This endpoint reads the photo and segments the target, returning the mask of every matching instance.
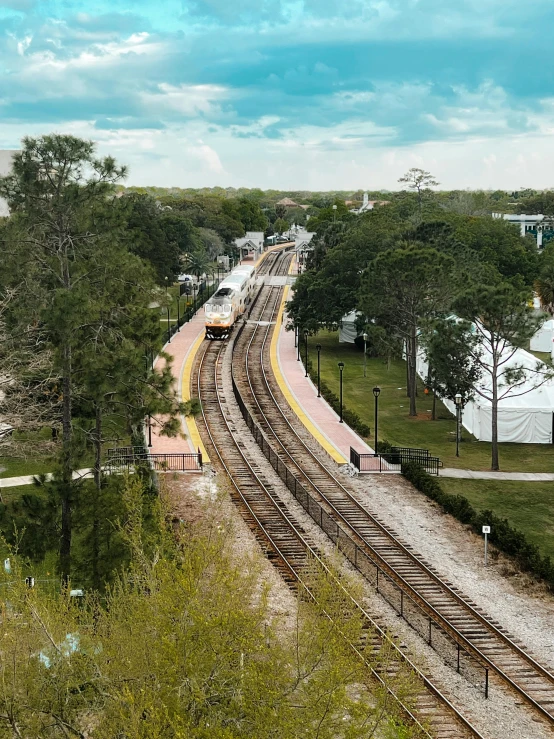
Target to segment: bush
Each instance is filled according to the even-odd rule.
[[[369,437],[371,433],[370,426],[361,420],[357,413],[347,408],[343,402],[343,420],[353,429],[362,436]],[[338,415],[340,412],[340,399],[329,387],[324,381],[320,381],[320,391],[322,396]],[[313,383],[317,386],[317,372],[314,372],[311,360],[308,360],[308,374]]]
[[[554,591],[554,564],[548,556],[542,557],[538,546],[527,541],[525,534],[512,526],[507,519],[501,518],[489,510],[477,511],[464,496],[447,494],[442,488],[438,479],[431,476],[418,464],[414,462],[410,462],[402,466],[402,473],[418,490],[441,505],[444,511],[452,515],[464,524],[469,524],[475,533],[481,534],[483,525],[491,525],[490,541],[505,554],[514,558],[522,570],[527,571],[546,581],[550,588]]]

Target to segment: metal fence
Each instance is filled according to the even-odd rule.
[[[396,610],[399,616],[408,622],[443,658],[449,665],[484,693],[488,698],[489,687],[488,670],[474,654],[466,649],[461,636],[457,638],[446,630],[434,615],[429,613],[416,596],[401,588],[389,575],[377,559],[372,559],[333,518],[287,467],[270,445],[264,433],[252,417],[243,400],[233,377],[232,383],[234,395],[244,419],[255,440],[275,471],[298,502],[356,568]]]
[[[151,453],[143,447],[120,447],[108,450],[106,466],[113,470],[129,469],[141,464],[146,465],[158,472],[183,471],[197,471],[202,470],[202,452],[194,453]]]
[[[398,447],[392,447],[390,451],[382,454],[359,453],[350,446],[350,463],[361,473],[368,473],[401,472],[402,465],[412,461],[418,463],[429,473],[435,475],[439,475],[439,470],[443,465],[441,460],[437,457],[432,457],[428,450],[422,449]]]
[[[350,447],[350,463],[361,473],[401,473],[401,462],[396,462],[388,461],[385,456],[379,454],[361,453]]]

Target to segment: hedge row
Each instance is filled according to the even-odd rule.
[[[343,420],[353,429],[362,436],[369,437],[371,433],[370,426],[362,421],[358,414],[345,406],[343,401]],[[340,413],[340,402],[339,398],[329,387],[324,381],[320,381],[320,391],[322,396],[338,415]],[[308,373],[313,383],[317,386],[317,373],[313,368],[312,362],[308,358]],[[303,357],[302,362],[306,363]]]
[[[431,476],[418,464],[414,462],[410,462],[402,466],[402,473],[414,486],[428,497],[436,501],[442,507],[444,511],[452,515],[464,524],[468,524],[476,533],[481,534],[483,525],[491,525],[490,541],[502,552],[513,557],[521,569],[527,571],[540,578],[544,579],[551,589],[554,590],[554,564],[549,556],[542,557],[538,546],[527,541],[525,534],[511,526],[509,522],[489,510],[476,511],[466,497],[459,495],[452,495],[445,492],[436,478]]]

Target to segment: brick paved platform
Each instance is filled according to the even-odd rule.
[[[338,463],[349,462],[351,446],[361,453],[374,453],[372,449],[345,423],[340,424],[339,417],[322,397],[317,398],[317,389],[309,378],[305,378],[305,370],[302,362],[297,360],[297,350],[294,345],[294,331],[285,331],[286,315],[284,322],[279,318],[280,331],[275,333],[275,350],[272,354],[272,365],[282,391],[296,414],[309,431]],[[289,297],[289,289],[286,287],[285,300]]]

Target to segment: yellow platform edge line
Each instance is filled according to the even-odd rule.
[[[204,339],[203,333],[201,333],[189,350],[183,366],[180,379],[182,400],[186,402],[191,399],[190,387],[192,374],[192,368],[200,346]],[[190,440],[193,445],[195,450],[200,449],[204,463],[210,463],[210,459],[202,440],[195,420],[192,416],[185,419],[185,423],[189,434]],[[258,266],[269,254],[277,248],[283,248],[283,244],[278,247],[272,247],[262,254],[254,266]]]
[[[189,350],[185,360],[181,375],[181,393],[183,401],[189,401],[191,398],[190,388],[192,373],[192,368],[200,346],[204,339],[204,335],[202,331]],[[189,434],[191,442],[196,450],[200,449],[202,455],[203,463],[210,463],[210,459],[202,440],[194,417],[190,416],[185,421]]]
[[[270,352],[270,359],[272,368],[277,382],[287,402],[295,414],[308,431],[338,464],[343,464],[347,462],[346,458],[342,455],[336,449],[321,432],[301,407],[289,387],[282,373],[279,363],[277,351],[283,314],[290,286],[286,286],[283,295],[277,318],[276,324],[271,341]]]

